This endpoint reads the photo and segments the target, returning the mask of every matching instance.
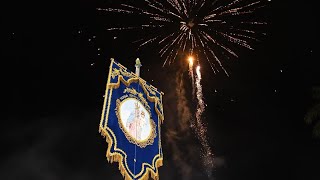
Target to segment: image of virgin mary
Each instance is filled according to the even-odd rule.
[[[143,129],[146,124],[145,115],[145,114],[141,109],[140,111],[140,106],[136,101],[135,106],[134,110],[130,113],[130,114],[127,120],[126,127],[128,130],[130,135],[136,139],[137,140],[142,140],[141,135]]]

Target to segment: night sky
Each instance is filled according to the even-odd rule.
[[[136,46],[131,43],[132,33],[113,34],[105,30],[108,23],[115,23],[117,19],[97,11],[97,7],[104,7],[112,0],[78,1],[10,1],[1,5],[1,66],[3,119],[2,117],[0,176],[0,180],[62,180],[66,179],[87,180],[117,180],[122,178],[116,164],[109,164],[105,157],[107,144],[98,131],[109,64],[112,57],[133,71],[135,60],[138,56],[142,62],[141,77],[165,92],[164,101],[165,122],[163,126],[164,133],[179,119],[175,118],[176,109],[174,80],[178,71],[185,74],[184,82],[186,89],[191,86],[188,78],[186,65],[178,62],[163,68],[157,49],[152,46],[136,52]],[[226,64],[230,77],[222,73],[216,75],[203,63],[202,78],[204,97],[207,104],[204,119],[208,127],[208,135],[216,160],[216,167],[212,173],[215,180],[262,180],[266,179],[311,180],[319,180],[320,140],[312,137],[312,127],[304,123],[304,116],[314,103],[311,91],[313,87],[320,86],[319,57],[316,41],[317,37],[316,2],[304,1],[273,0],[268,8],[268,15],[270,24],[266,27],[267,35],[262,41],[256,44],[254,51],[241,49],[239,58],[227,60]],[[168,139],[163,134],[164,148],[164,166],[160,168],[160,178],[165,180],[178,179],[209,179],[197,161],[191,161],[199,158],[198,150],[185,156],[192,171],[187,177],[182,176],[184,170],[173,159],[172,149],[167,143]],[[195,139],[182,138],[176,142],[178,146],[195,149],[199,148]],[[195,105],[190,94],[189,106],[192,110]]]

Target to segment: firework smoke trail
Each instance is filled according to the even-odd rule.
[[[205,111],[205,103],[203,99],[203,96],[201,82],[201,77],[200,66],[196,66],[196,78],[195,80],[193,69],[193,64],[194,58],[190,55],[188,59],[189,63],[189,76],[191,77],[192,83],[192,95],[193,99],[197,98],[197,102],[196,119],[195,121],[191,121],[191,126],[197,137],[202,147],[201,152],[201,156],[203,164],[207,173],[208,177],[211,177],[214,162],[213,161],[213,154],[210,146],[207,139],[207,131],[206,127],[202,121],[201,117],[203,112]]]
[[[211,0],[165,0],[161,1],[153,0],[140,0],[138,1],[126,1],[127,5],[120,2],[113,7],[99,8],[97,10],[110,13],[123,14],[129,16],[136,16],[143,17],[144,21],[136,24],[128,23],[130,21],[122,20],[116,23],[121,22],[119,27],[110,27],[106,29],[109,31],[120,31],[131,32],[140,30],[144,32],[143,37],[141,41],[135,41],[138,45],[139,49],[152,43],[158,45],[160,55],[164,60],[164,65],[173,63],[179,52],[186,54],[197,54],[207,61],[214,73],[221,71],[228,75],[226,70],[223,65],[226,62],[220,57],[231,56],[238,58],[237,54],[233,49],[237,46],[252,50],[254,49],[251,44],[258,41],[259,38],[265,35],[264,31],[260,33],[262,27],[266,22],[252,19],[257,17],[249,17],[255,12],[270,3],[270,0]]]
[[[201,82],[201,75],[200,68],[199,64],[196,68],[196,78],[195,82],[196,88],[196,97],[198,102],[197,105],[196,116],[196,120],[197,121],[193,122],[192,126],[194,129],[198,139],[200,142],[202,146],[201,152],[201,156],[203,160],[203,163],[205,167],[205,169],[209,177],[211,177],[214,163],[213,160],[213,154],[207,138],[207,129],[204,123],[201,118],[203,113],[205,110],[205,103],[203,99],[203,96]]]
[[[192,175],[194,170],[193,165],[190,163],[198,161],[198,157],[193,155],[198,152],[196,144],[195,145],[196,141],[191,141],[195,137],[190,129],[190,122],[192,119],[192,112],[189,106],[188,107],[189,102],[188,95],[185,87],[184,74],[184,70],[181,68],[172,74],[174,78],[168,78],[167,81],[170,87],[175,87],[176,90],[170,91],[166,94],[166,98],[164,102],[166,107],[168,107],[167,113],[171,118],[175,117],[179,121],[169,121],[164,124],[165,138],[165,145],[171,152],[173,162],[176,167],[181,175],[181,179],[186,180],[192,179]],[[184,146],[178,145],[182,142],[186,142]]]

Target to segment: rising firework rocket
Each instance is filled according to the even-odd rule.
[[[213,164],[213,154],[210,146],[208,140],[207,133],[207,129],[205,124],[202,120],[202,115],[205,110],[205,104],[202,91],[201,80],[201,76],[200,67],[199,64],[196,68],[196,82],[195,80],[196,88],[196,96],[198,101],[196,113],[196,130],[197,136],[202,146],[201,156],[205,167],[205,169],[209,177],[212,175]]]
[[[188,57],[189,65],[189,76],[191,77],[192,85],[192,96],[194,100],[195,91],[194,76],[193,68],[193,64],[194,58],[191,56]]]
[[[201,156],[203,164],[208,175],[209,176],[213,175],[212,174],[213,162],[213,155],[212,150],[209,144],[207,134],[207,129],[205,124],[202,119],[202,115],[205,110],[205,104],[202,91],[201,80],[201,73],[199,64],[196,68],[196,76],[194,75],[193,68],[193,64],[194,58],[191,56],[188,57],[189,65],[189,76],[191,77],[192,83],[192,95],[194,100],[196,97],[197,103],[197,107],[195,117],[195,121],[191,121],[191,126],[199,141],[201,145]]]

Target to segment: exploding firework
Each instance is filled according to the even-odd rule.
[[[120,21],[121,26],[116,27],[112,26],[107,29],[109,31],[130,30],[129,31],[143,30],[144,33],[143,38],[133,42],[139,43],[139,48],[152,43],[158,44],[160,56],[164,59],[163,65],[172,63],[176,58],[179,53],[200,56],[207,60],[214,73],[221,71],[228,75],[226,70],[223,65],[223,57],[238,56],[235,50],[237,46],[249,49],[253,49],[251,45],[261,34],[257,33],[260,26],[267,23],[254,20],[252,14],[266,5],[270,1],[266,0],[227,0],[223,1],[215,0],[164,0],[162,1],[150,0],[126,1],[126,3],[119,3],[111,8],[98,8],[98,10],[114,13],[139,16],[136,22]]]

